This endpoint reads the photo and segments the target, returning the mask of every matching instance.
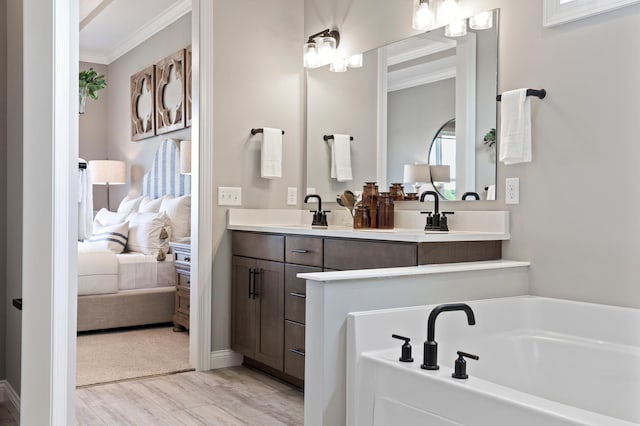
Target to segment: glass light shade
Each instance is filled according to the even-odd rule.
[[[443,0],[440,4],[438,8],[437,15],[439,23],[442,24],[448,23],[458,18],[459,12],[459,6],[457,0]]]
[[[363,55],[364,54],[360,53],[359,54],[355,54],[350,56],[347,60],[347,63],[348,67],[353,68],[361,68],[363,65]]]
[[[432,11],[428,0],[414,0],[413,28],[417,30],[426,30],[433,23],[434,19],[434,15]]]
[[[330,71],[333,72],[346,72],[347,70],[347,59],[338,55],[336,55],[330,65]]]
[[[192,171],[191,170],[191,140],[182,140],[180,143],[180,173],[186,175],[191,175]]]
[[[477,14],[469,19],[469,28],[476,30],[480,30],[489,29],[493,27],[493,14],[491,11],[488,11]]]
[[[320,64],[318,52],[318,48],[315,42],[304,43],[303,52],[303,59],[305,68],[315,68],[320,66]]]
[[[445,36],[450,37],[459,37],[463,36],[467,34],[467,27],[465,18],[453,21],[445,27]]]
[[[316,39],[318,56],[320,65],[326,65],[332,63],[336,55],[336,51],[337,45],[335,37],[320,37]]]

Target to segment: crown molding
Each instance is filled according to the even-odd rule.
[[[109,62],[107,57],[98,53],[92,52],[88,52],[80,52],[79,60],[82,62],[94,63],[95,64],[108,65]]]

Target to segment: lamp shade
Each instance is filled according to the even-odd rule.
[[[434,182],[451,182],[450,171],[450,165],[430,165],[431,180]]]
[[[408,183],[426,183],[430,182],[430,169],[428,164],[405,164],[404,167],[404,171],[403,182]]]
[[[191,175],[191,140],[182,140],[180,143],[180,173],[186,175]]]
[[[124,161],[108,160],[91,160],[88,165],[92,182],[93,184],[102,185],[108,184],[110,185],[125,184],[126,180],[126,170]]]

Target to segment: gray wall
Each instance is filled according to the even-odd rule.
[[[11,306],[11,299],[21,297],[22,291],[22,185],[23,180],[22,175],[23,168],[22,139],[23,104],[22,99],[22,0],[10,0],[6,2],[7,12],[7,173],[7,184],[6,241],[2,241],[6,246],[6,350],[4,350],[6,378],[16,392],[20,393],[21,351],[21,313]]]
[[[549,94],[545,100],[533,99],[533,163],[498,167],[498,202],[459,202],[446,209],[491,209],[511,211],[511,241],[504,243],[504,258],[530,260],[531,294],[640,308],[640,288],[636,279],[640,226],[636,216],[640,203],[637,196],[640,171],[636,164],[640,154],[640,144],[636,143],[640,129],[637,113],[640,108],[640,55],[630,53],[640,50],[640,4],[548,29],[542,27],[542,2],[526,0],[464,0],[460,3],[469,13],[501,7],[499,86],[500,92],[520,87],[546,88]],[[310,34],[335,23],[339,26],[345,46],[357,51],[364,51],[416,33],[410,28],[411,2],[375,2],[368,0],[355,0],[342,8],[320,0],[305,0],[305,33]],[[506,177],[520,177],[520,205],[504,205],[504,181]]]
[[[6,141],[7,137],[6,128],[6,100],[7,78],[6,74],[7,70],[6,63],[6,40],[7,36],[6,27],[6,3],[1,1],[0,6],[0,41],[0,100],[0,122],[0,379],[5,378],[5,365],[4,361],[5,343],[5,320],[7,307],[5,302],[6,298],[6,242],[6,208],[7,204],[6,195],[7,180],[6,173]]]
[[[126,161],[127,170],[127,185],[111,186],[111,208],[116,209],[119,203],[129,191],[139,192],[144,172],[149,170],[152,164],[154,155],[161,141],[166,138],[185,139],[190,139],[191,129],[184,129],[135,142],[131,141],[130,108],[130,76],[155,63],[169,55],[191,44],[191,12],[127,53],[108,65],[107,70],[108,75],[107,100],[107,136],[108,148],[107,155],[109,159]]]
[[[243,208],[286,208],[287,187],[298,187],[298,207],[301,206],[301,188],[304,181],[304,110],[304,74],[301,56],[303,37],[303,3],[298,0],[236,0],[214,2],[214,113],[212,118],[214,125],[214,139],[200,143],[213,143],[213,186],[242,186]],[[212,272],[212,350],[229,349],[230,313],[231,258],[230,232],[225,230],[227,208],[214,205],[213,210],[213,250],[214,260]],[[282,179],[268,180],[260,178],[259,161],[260,137],[249,138],[250,128],[266,126],[285,129]]]
[[[107,159],[108,147],[108,96],[110,83],[106,65],[83,62],[80,62],[79,69],[84,70],[91,67],[100,74],[105,74],[107,81],[107,88],[99,91],[97,100],[88,98],[86,102],[85,114],[79,115],[79,156],[86,160],[98,160]],[[98,210],[103,207],[106,207],[106,187],[102,185],[93,185],[94,210]]]
[[[387,152],[387,179],[388,183],[397,182],[403,182],[403,165],[418,162],[426,163],[428,159],[428,151],[433,137],[441,126],[451,119],[455,117],[455,78],[451,78],[432,83],[395,91],[388,93],[387,122],[388,147]],[[408,185],[404,191],[413,192],[412,188]]]

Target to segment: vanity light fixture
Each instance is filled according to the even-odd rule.
[[[493,11],[486,11],[473,16],[473,17],[469,18],[469,28],[476,30],[482,30],[489,29],[493,27]]]
[[[303,47],[303,54],[304,66],[307,68],[315,68],[332,63],[336,54],[340,39],[339,31],[335,30],[325,29],[325,30],[310,36]]]
[[[458,0],[442,0],[437,10],[437,19],[441,24],[450,23],[455,20],[458,19],[460,10],[459,11],[459,7]]]
[[[413,18],[412,27],[417,30],[421,30],[423,31],[433,24],[434,20],[434,14],[430,4],[430,0],[414,0]]]
[[[346,72],[347,70],[348,60],[344,57],[337,54],[334,58],[330,65],[330,68],[329,68],[331,72]]]
[[[445,28],[445,37],[461,37],[467,35],[467,30],[466,19],[456,19],[448,24]]]
[[[355,54],[350,56],[347,60],[347,64],[349,68],[361,68],[363,65],[363,55],[364,54],[360,53],[359,54]]]

